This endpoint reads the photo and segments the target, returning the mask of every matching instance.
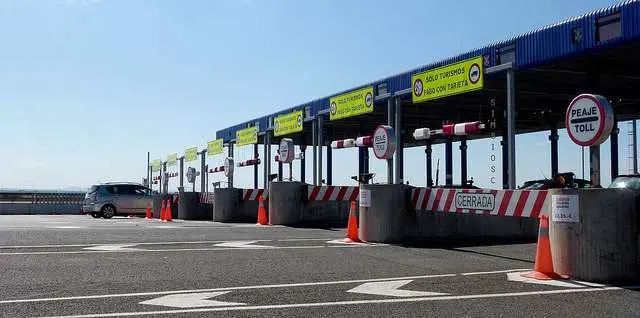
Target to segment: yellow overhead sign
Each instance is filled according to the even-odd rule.
[[[286,135],[303,131],[303,111],[295,111],[290,113],[277,116],[274,120],[274,135],[279,136]]]
[[[330,98],[330,120],[335,120],[355,116],[373,111],[374,98],[373,93],[373,86],[363,88]]]
[[[161,171],[161,169],[162,163],[160,159],[157,159],[152,161],[152,172],[157,172]]]
[[[419,73],[412,75],[412,99],[414,103],[426,101],[482,89],[483,87],[483,68],[482,57],[480,56],[468,60]]]
[[[167,164],[168,166],[172,166],[176,165],[177,161],[177,153],[172,153],[174,154],[169,154],[167,157]]]
[[[223,140],[222,138],[211,141],[210,140],[207,144],[207,155],[210,156],[221,154],[223,153]]]
[[[196,161],[197,159],[197,147],[193,147],[185,150],[185,162],[189,162]]]
[[[256,144],[257,142],[258,131],[258,127],[253,126],[255,127],[251,127],[236,131],[236,145],[238,146],[242,146],[252,144]]]

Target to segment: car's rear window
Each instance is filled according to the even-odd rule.
[[[89,194],[94,193],[98,190],[98,186],[96,185],[92,186],[91,186],[88,192]]]

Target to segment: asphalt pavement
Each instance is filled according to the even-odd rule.
[[[536,244],[518,244],[410,247],[375,244],[343,244],[344,229],[316,229],[184,221],[164,222],[134,218],[94,219],[88,216],[0,216],[0,317],[209,317],[213,316],[264,317],[302,316],[397,317],[449,316],[480,317],[492,316],[519,317],[577,316],[590,317],[636,317],[640,315],[640,295],[635,286],[610,286],[585,282],[563,281],[541,282],[525,280],[520,274],[533,268]]]

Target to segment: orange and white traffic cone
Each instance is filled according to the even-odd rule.
[[[262,195],[261,194],[258,198],[258,209],[257,224],[255,225],[268,225],[267,215],[266,210],[264,206],[264,200]]]
[[[349,215],[347,228],[346,235],[347,236],[344,242],[349,243],[360,242],[358,234],[358,222],[356,214],[356,210],[357,206],[355,201],[351,201],[350,211]]]
[[[567,278],[554,272],[552,256],[549,235],[549,222],[547,214],[540,216],[540,221],[538,238],[536,255],[535,260],[534,271],[520,274],[524,277],[540,280],[565,279]]]
[[[151,209],[150,204],[151,203],[147,202],[147,205],[145,213],[145,218],[148,219],[152,219],[153,217]]]
[[[170,222],[172,222],[172,200],[170,197],[167,201],[166,210],[165,221]]]
[[[162,221],[165,221],[166,213],[166,204],[165,200],[162,200],[160,212],[160,218],[158,218]]]

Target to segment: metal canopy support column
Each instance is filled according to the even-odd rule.
[[[388,110],[387,119],[387,123],[388,125],[393,127],[394,125],[394,106],[392,98],[389,97],[387,100],[387,106]],[[394,175],[393,158],[389,158],[388,160],[387,158],[387,183],[389,184],[393,184],[394,180],[393,175]]]
[[[332,185],[332,149],[329,144],[326,149],[327,151],[327,155],[326,153],[327,161],[327,173],[326,184],[328,185]]]
[[[312,169],[313,173],[312,176],[313,178],[312,183],[313,185],[317,185],[317,143],[318,138],[317,125],[317,121],[314,119],[312,122],[312,154],[313,158],[312,163]]]
[[[516,189],[516,175],[515,162],[516,158],[515,145],[515,76],[513,68],[510,68],[507,72],[507,130],[508,152],[508,185],[509,189]]]
[[[282,180],[283,182],[283,164],[282,162],[278,162],[278,175],[277,180],[281,182]]]
[[[206,149],[204,149],[200,154],[201,156],[200,161],[200,192],[204,194],[207,184],[206,175],[207,177],[206,166]]]
[[[183,156],[179,158],[179,170],[180,168],[179,177],[179,186],[180,188],[184,188],[184,156]]]
[[[363,150],[365,150],[361,147],[358,147],[358,174],[357,178],[359,179],[362,174],[366,172],[363,171],[365,170],[364,165],[364,155]]]
[[[508,150],[509,146],[507,140],[507,130],[506,126],[503,125],[503,131],[501,143],[502,147],[502,169],[503,189],[507,189],[509,188],[508,183],[509,183],[508,176]]]
[[[460,151],[461,165],[461,185],[464,185],[463,186],[467,184],[467,140],[466,136],[461,138],[461,143],[459,148],[461,152]]]
[[[433,185],[433,181],[432,160],[432,144],[431,140],[427,140],[425,149],[426,159],[426,181],[427,187],[432,187]]]
[[[259,165],[254,165],[254,189],[258,189],[259,187],[258,183]],[[258,143],[254,144],[254,157],[252,158],[259,158],[259,156]]]
[[[558,138],[559,140],[558,132],[557,123],[554,119],[551,124],[551,131],[549,137],[551,144],[551,177],[558,175]]]
[[[306,150],[307,146],[303,144],[299,146],[301,147],[300,148],[301,154],[302,156],[300,160],[300,170],[301,168],[300,177],[300,182],[305,183],[306,181],[306,177],[305,173],[306,167]]]
[[[264,186],[265,192],[269,187],[270,178],[271,170],[271,159],[272,161],[271,152],[271,132],[268,130],[265,131],[265,135],[264,162],[264,173],[265,171],[264,180]]]
[[[317,134],[318,138],[318,178],[317,182],[318,181],[317,185],[322,185],[323,175],[323,150],[324,142],[323,119],[323,115],[318,115],[317,119],[318,121],[318,126],[317,124],[318,132]]]
[[[234,156],[234,143],[230,142],[228,144],[228,157],[233,158]],[[228,188],[233,188],[233,177],[234,173],[230,173],[232,174],[229,174],[227,182],[228,184]],[[234,159],[234,163],[235,165],[235,161]]]
[[[632,122],[633,127],[632,128],[632,134],[633,134],[632,138],[632,142],[633,150],[632,149],[633,157],[633,173],[636,174],[638,173],[638,161],[637,132],[637,123],[635,119]]]
[[[614,117],[614,125],[610,137],[610,141],[611,155],[610,159],[611,163],[611,180],[613,181],[619,174],[619,159],[618,136],[619,131],[618,128],[618,122],[616,117]]]
[[[452,139],[448,137],[445,142],[445,184],[449,186],[454,184],[453,183],[453,144]]]
[[[403,152],[402,129],[403,131],[402,122],[402,101],[400,96],[395,96],[395,131],[396,137],[397,147],[395,155],[395,184],[401,184],[404,182],[403,171]]]
[[[168,186],[167,167],[167,163],[165,162],[163,162],[162,169],[161,181],[162,193],[167,194],[168,192]]]

